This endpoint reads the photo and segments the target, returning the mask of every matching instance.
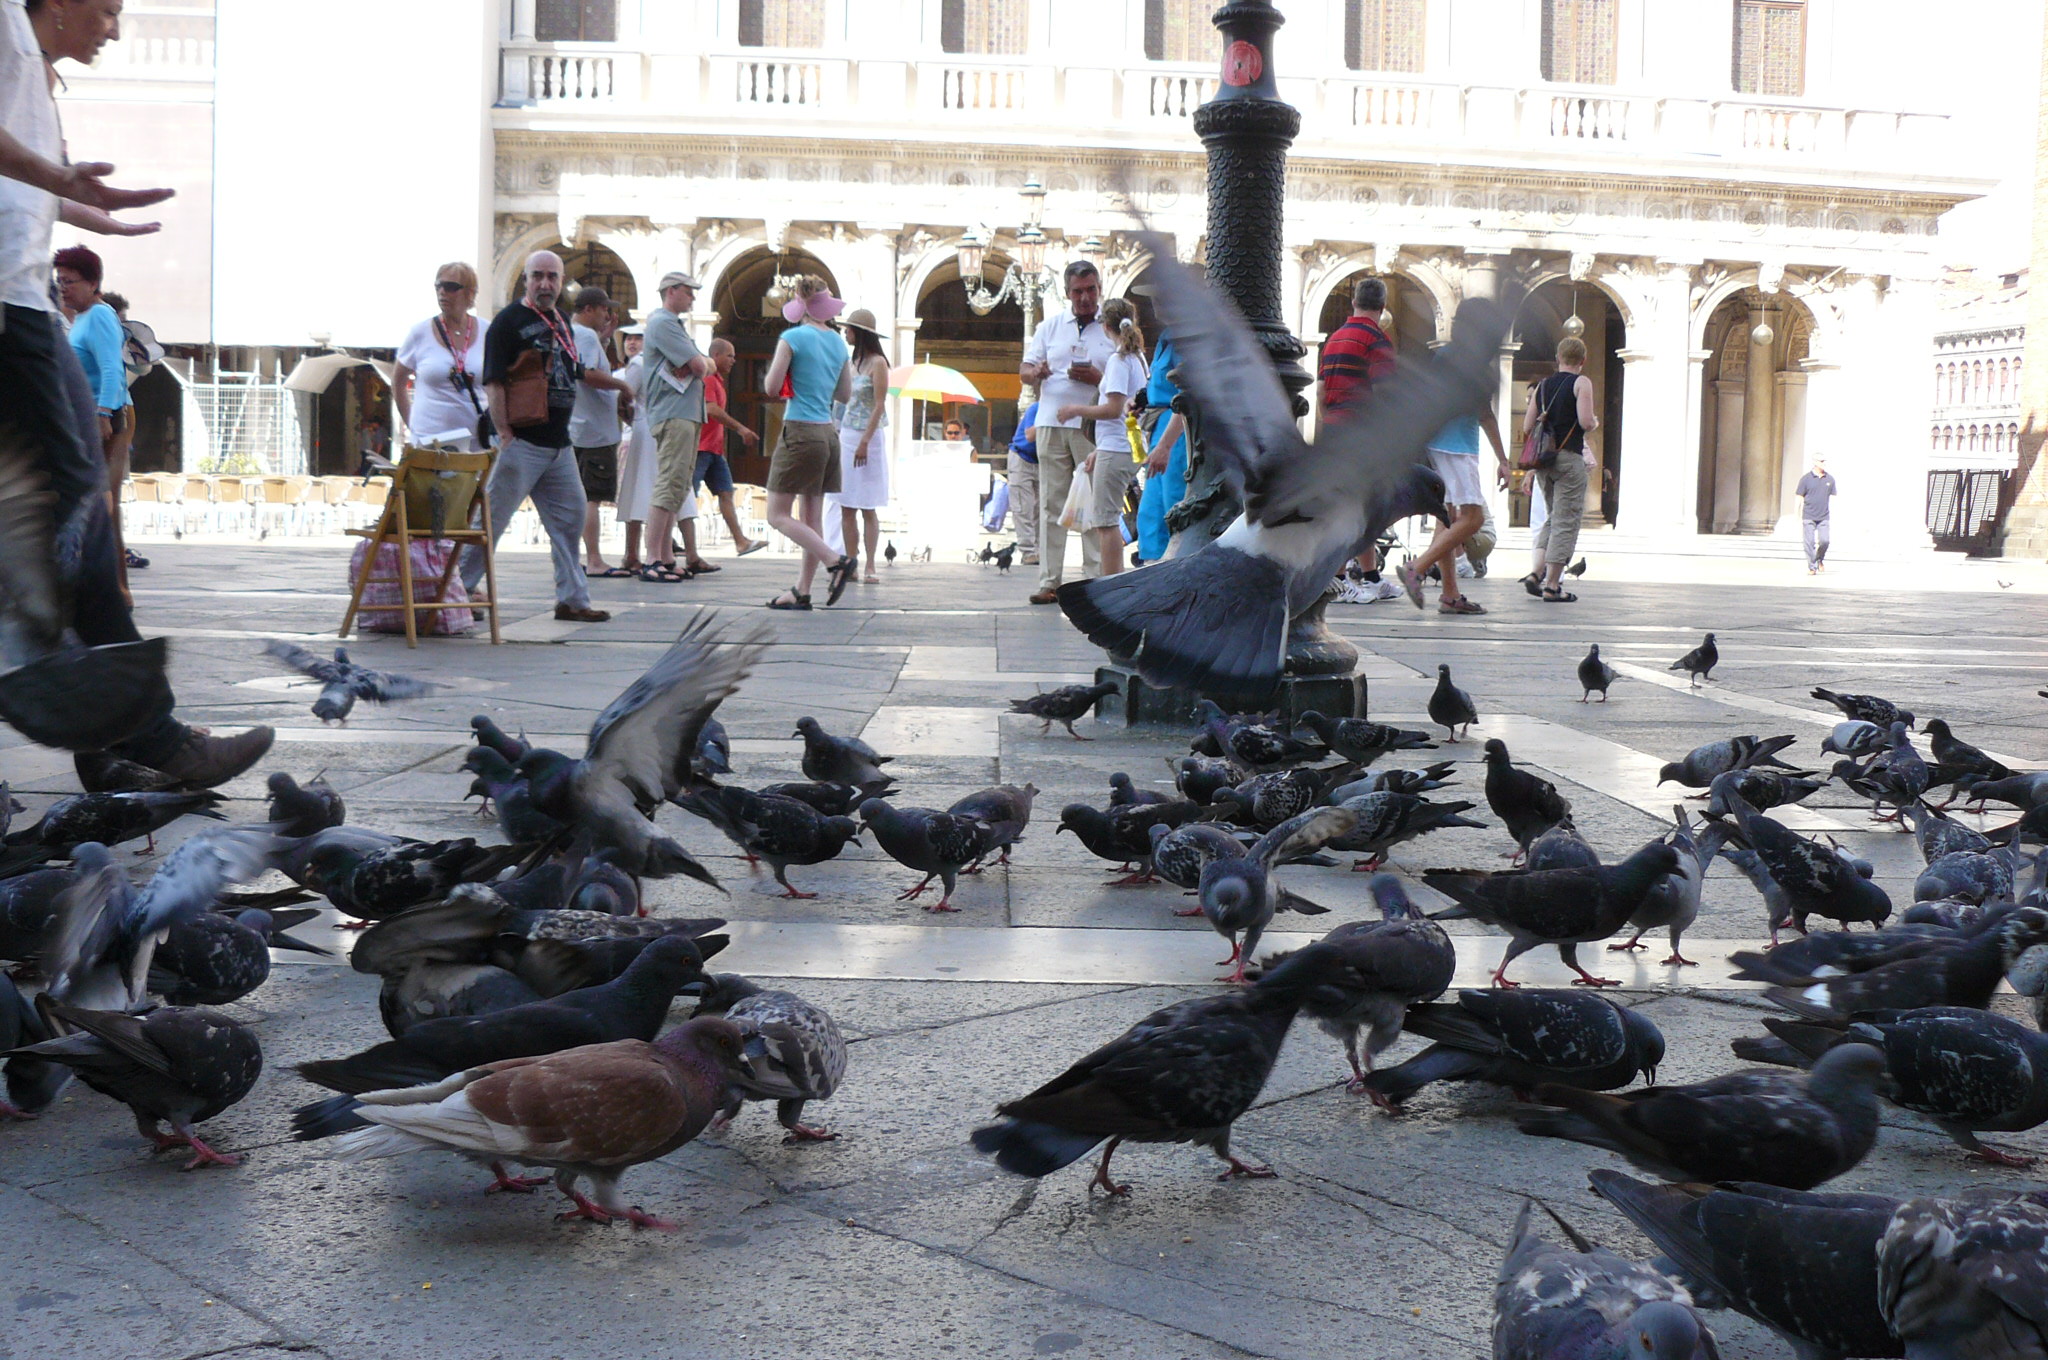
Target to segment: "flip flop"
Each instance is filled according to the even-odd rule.
[[[767,545],[765,541],[756,541],[751,543],[744,549],[738,551],[734,556],[743,557],[765,549]]]
[[[723,570],[718,566],[700,561],[689,564],[689,570],[696,575],[714,573]]]
[[[601,571],[594,572],[586,568],[584,573],[586,577],[591,579],[604,578],[627,578],[638,574],[622,566],[610,566]]]
[[[642,567],[638,577],[642,582],[657,583],[679,583],[690,579],[689,575],[675,570],[663,564],[657,563],[650,563]]]

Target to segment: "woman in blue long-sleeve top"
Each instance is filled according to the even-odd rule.
[[[103,265],[99,255],[85,246],[73,246],[56,252],[53,263],[58,295],[70,323],[70,342],[88,379],[96,409],[110,492],[118,498],[118,489],[128,474],[132,399],[129,392],[125,359],[126,330],[114,309],[102,298]],[[117,540],[126,566],[147,565],[121,544],[117,498],[112,503]]]

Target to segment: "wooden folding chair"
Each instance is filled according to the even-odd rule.
[[[484,553],[486,596],[470,597],[469,606],[487,609],[492,645],[501,643],[496,595],[492,524],[485,489],[496,455],[495,449],[472,453],[408,447],[388,483],[372,483],[383,495],[383,513],[372,529],[347,529],[348,534],[369,539],[369,548],[337,636],[347,637],[371,580],[399,582],[408,646],[417,647],[417,614],[442,608],[464,544],[475,543]],[[454,546],[432,600],[414,601],[410,543],[416,539],[453,540]],[[388,542],[397,545],[398,577],[371,577],[382,546]]]

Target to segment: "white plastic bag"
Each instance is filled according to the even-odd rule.
[[[1093,498],[1092,475],[1086,469],[1077,469],[1072,479],[1058,522],[1062,527],[1072,530],[1079,530],[1087,527],[1087,519]]]

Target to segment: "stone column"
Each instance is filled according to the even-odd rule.
[[[1704,378],[1705,365],[1713,356],[1712,350],[1687,350],[1684,433],[1680,456],[1682,461],[1690,460],[1691,475],[1682,480],[1682,533],[1696,535],[1701,534],[1703,521],[1710,522],[1713,500],[1712,465],[1712,432],[1717,414]]]
[[[1774,406],[1776,334],[1769,320],[1769,301],[1760,301],[1753,310],[1742,425],[1739,532],[1746,534],[1769,533],[1774,529],[1778,515],[1776,423]]]
[[[1714,533],[1721,534],[1737,532],[1742,488],[1743,445],[1746,402],[1745,383],[1739,379],[1720,378],[1712,385],[1715,405],[1714,463],[1710,483],[1713,492],[1707,518]]]

